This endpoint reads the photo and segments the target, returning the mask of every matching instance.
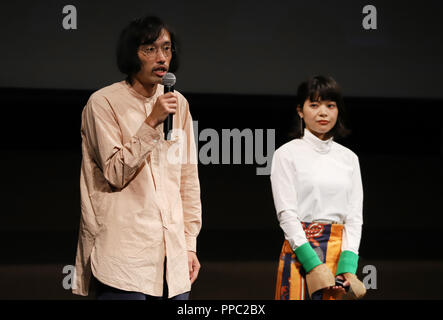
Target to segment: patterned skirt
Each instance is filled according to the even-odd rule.
[[[275,300],[310,300],[306,283],[304,270],[290,246],[289,242],[285,240],[281,251],[278,268],[276,289],[275,296]],[[318,255],[321,261],[326,264],[334,275],[335,275],[341,251],[342,237],[344,224],[325,224],[315,222],[311,223],[301,222],[309,242]],[[312,300],[335,300],[327,291],[321,290],[313,294]]]

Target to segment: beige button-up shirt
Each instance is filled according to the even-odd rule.
[[[123,290],[139,292],[154,296],[161,296],[163,292],[164,259],[167,258],[167,282],[170,297],[189,291],[191,287],[189,276],[187,250],[196,251],[196,239],[201,227],[201,205],[194,136],[192,121],[187,100],[177,90],[178,106],[173,119],[174,132],[170,141],[163,138],[163,124],[154,129],[144,122],[159,95],[163,94],[164,86],[158,85],[154,96],[147,98],[138,93],[123,80],[92,93],[82,113],[82,159],[80,183],[81,197],[81,217],[72,293],[88,296],[91,274],[103,283]]]

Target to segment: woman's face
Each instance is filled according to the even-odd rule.
[[[328,100],[312,101],[308,98],[304,103],[303,108],[297,107],[298,114],[304,121],[307,129],[319,138],[326,141],[326,135],[335,125],[337,120],[338,114],[338,110],[337,105],[335,101]]]

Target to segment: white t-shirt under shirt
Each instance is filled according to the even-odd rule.
[[[311,222],[319,220],[329,220],[344,224],[342,244],[342,251],[348,250],[358,254],[362,228],[363,190],[358,156],[349,149],[336,142],[331,138],[327,140],[321,140],[307,129],[304,129],[304,136],[299,139],[295,139],[285,144],[276,150],[273,157],[271,175],[272,191],[278,219],[282,229],[293,250],[307,242],[307,238],[300,222]]]

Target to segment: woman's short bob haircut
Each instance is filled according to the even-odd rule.
[[[328,76],[316,75],[301,83],[298,88],[297,93],[297,107],[303,108],[304,103],[308,99],[312,101],[330,100],[336,102],[338,110],[338,117],[335,126],[327,133],[326,137],[343,138],[348,135],[351,131],[345,127],[346,117],[342,93],[338,84],[332,77]],[[300,117],[296,111],[295,129],[291,136],[295,138],[301,138],[304,133],[304,127]]]
[[[121,32],[116,49],[118,69],[124,74],[126,74],[126,80],[128,83],[133,84],[133,77],[141,68],[141,63],[137,53],[140,45],[151,44],[157,40],[163,28],[170,33],[172,48],[172,56],[169,68],[170,73],[178,70],[177,40],[175,34],[170,27],[157,17],[153,16],[146,16],[132,21]]]

